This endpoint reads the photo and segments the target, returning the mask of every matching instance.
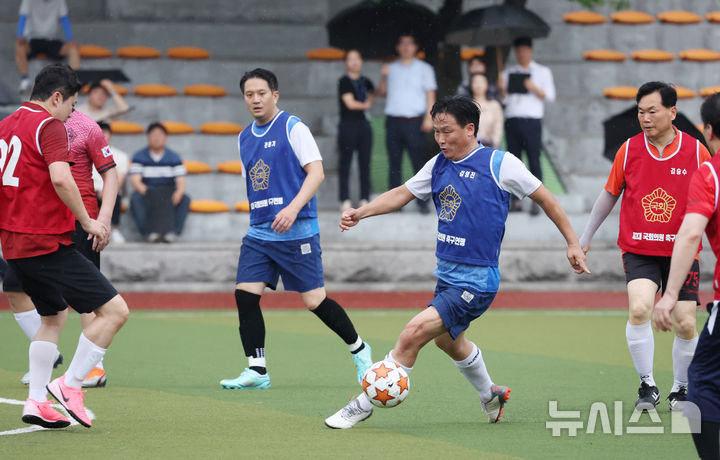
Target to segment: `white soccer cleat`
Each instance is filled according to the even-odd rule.
[[[346,406],[325,420],[325,425],[334,429],[347,429],[351,428],[360,422],[365,420],[371,416],[373,412],[372,408],[368,411],[363,410],[356,398],[353,398]]]
[[[491,389],[492,398],[487,402],[482,402],[482,409],[488,416],[489,423],[497,423],[502,416],[504,404],[509,400],[509,396],[511,392],[511,389],[505,386],[493,386]]]

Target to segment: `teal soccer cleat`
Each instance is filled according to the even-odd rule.
[[[361,384],[365,374],[370,367],[373,363],[371,356],[372,349],[368,343],[364,341],[364,349],[357,353],[352,355],[356,367],[357,377],[358,383]]]
[[[220,385],[225,389],[269,389],[271,385],[269,374],[265,374],[263,375],[253,370],[246,368],[240,375],[240,376],[234,379],[225,379],[221,380]]]

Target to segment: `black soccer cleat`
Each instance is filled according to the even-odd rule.
[[[681,385],[678,390],[678,391],[670,393],[668,397],[669,405],[669,409],[672,411],[682,410],[685,401],[687,401],[687,388]]]
[[[53,368],[56,368],[63,363],[63,355],[60,353],[59,353],[57,358],[53,365]]]
[[[651,386],[644,382],[642,382],[640,387],[638,390],[638,398],[635,405],[635,409],[639,411],[647,410],[648,411],[654,409],[658,405],[660,401],[658,388],[655,386]]]

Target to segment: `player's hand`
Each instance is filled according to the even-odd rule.
[[[92,235],[88,235],[88,240],[92,238],[93,240],[93,244],[92,249],[97,252],[101,252],[109,243],[111,238],[111,234],[109,232],[104,240]],[[111,218],[107,217],[99,216],[97,221],[105,226],[110,229],[111,227]]]
[[[567,251],[567,257],[569,262],[575,273],[580,274],[586,273],[587,274],[591,274],[590,270],[586,267],[586,259],[585,254],[579,246],[575,245],[569,245]]]
[[[289,206],[287,206],[277,213],[276,217],[271,226],[272,229],[278,233],[283,233],[288,231],[291,227],[295,221],[297,216],[298,212]]]
[[[346,231],[357,224],[360,220],[357,215],[357,209],[353,208],[349,208],[342,213],[341,218],[340,224],[339,224],[341,231]]]
[[[84,224],[82,224],[82,228],[90,235],[98,237],[101,241],[105,239],[109,239],[110,232],[109,227],[94,219],[90,219]]]
[[[655,329],[659,331],[670,331],[672,327],[671,313],[677,303],[677,299],[675,299],[666,292],[656,304],[654,308],[653,319]]]
[[[390,69],[388,63],[386,63],[382,65],[381,70],[381,76],[383,77],[387,77],[389,74]]]

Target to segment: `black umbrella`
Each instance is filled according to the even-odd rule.
[[[457,18],[446,37],[446,42],[462,45],[510,45],[516,39],[521,37],[538,38],[543,38],[549,35],[551,28],[545,21],[536,14],[528,9],[516,7],[511,5],[504,4],[480,8],[469,11]]]
[[[605,143],[603,155],[611,161],[613,161],[618,150],[626,140],[642,131],[640,125],[637,114],[637,107],[633,106],[609,118],[603,122]],[[673,124],[676,128],[698,139],[708,148],[703,135],[697,128],[684,114],[678,112]]]
[[[365,0],[356,5],[345,9],[334,16],[327,24],[330,45],[343,49],[357,49],[367,58],[389,57],[395,55],[395,47],[400,34],[412,34],[421,49],[427,48],[435,38],[436,16],[434,12],[423,6],[402,0]]]
[[[78,77],[82,84],[89,84],[94,82],[98,82],[104,79],[108,79],[114,82],[129,82],[130,80],[124,72],[120,69],[82,69],[77,71]]]

